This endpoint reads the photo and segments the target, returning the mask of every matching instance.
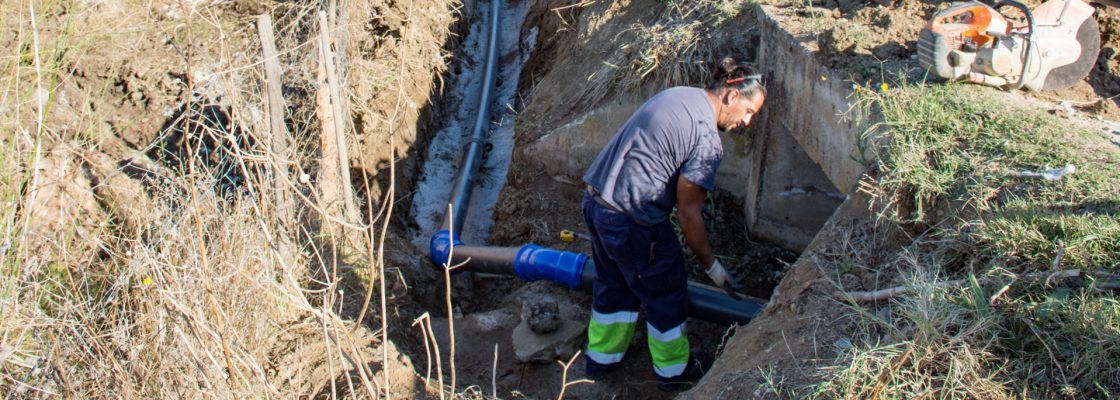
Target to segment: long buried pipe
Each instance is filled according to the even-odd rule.
[[[489,121],[491,94],[494,84],[496,65],[497,41],[500,16],[499,10],[500,0],[491,0],[491,23],[487,43],[486,61],[479,104],[479,110],[474,123],[469,146],[453,188],[451,202],[451,218],[444,217],[441,230],[447,230],[452,226],[457,234],[461,231],[472,193],[474,177],[479,169],[482,159],[483,148],[488,130],[487,126]]]
[[[527,281],[543,279],[590,291],[595,277],[595,263],[585,254],[552,249],[533,244],[516,247],[466,246],[459,239],[473,187],[474,177],[478,171],[486,138],[491,92],[494,85],[499,19],[499,0],[491,0],[491,21],[487,44],[486,64],[480,97],[480,109],[474,124],[470,143],[453,187],[449,217],[445,216],[441,230],[432,237],[430,243],[430,259],[436,266],[461,265],[456,269],[516,276]],[[688,285],[689,315],[694,318],[722,324],[745,324],[757,315],[765,305],[764,301],[748,298],[736,300],[714,288],[689,281]]]

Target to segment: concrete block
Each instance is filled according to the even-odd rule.
[[[558,360],[568,360],[580,349],[583,343],[587,328],[586,323],[569,320],[561,320],[559,325],[555,331],[545,334],[539,334],[532,331],[528,320],[523,319],[519,325],[513,329],[512,340],[517,360],[524,362],[538,362],[543,363]]]

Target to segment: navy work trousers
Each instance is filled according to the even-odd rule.
[[[643,226],[626,214],[606,206],[588,192],[584,196],[581,207],[590,235],[597,275],[594,282],[592,320],[589,329],[589,366],[609,365],[620,361],[632,337],[633,327],[640,306],[644,306],[646,312],[648,340],[655,371],[660,379],[680,375],[688,359],[689,346],[684,326],[688,311],[687,288],[687,277],[682,248],[671,223],[667,220],[653,226]]]

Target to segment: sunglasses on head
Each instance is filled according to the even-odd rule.
[[[753,74],[755,75],[751,75],[730,79],[726,80],[725,83],[729,85],[743,82],[749,80],[754,81],[761,84],[762,75],[758,74]]]

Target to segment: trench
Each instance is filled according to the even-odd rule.
[[[590,297],[566,288],[588,288],[587,251],[559,250],[533,244],[489,246],[494,207],[511,171],[511,167],[518,95],[533,91],[531,87],[516,87],[534,48],[549,48],[534,28],[522,29],[526,5],[501,2],[498,34],[487,34],[489,3],[480,3],[469,17],[475,20],[458,55],[454,88],[444,100],[454,112],[429,144],[411,211],[417,227],[412,238],[417,248],[429,248],[433,266],[463,264],[468,273],[457,274],[456,282],[493,280],[495,276],[516,276],[533,283],[521,284],[508,279],[497,285],[481,286],[499,290],[458,290],[457,296],[485,296],[482,300],[461,299],[479,305],[456,317],[456,340],[469,365],[459,372],[465,383],[490,388],[492,378],[504,392],[514,387],[524,391],[524,382],[560,375],[551,361],[573,355],[582,345]],[[833,143],[820,140],[834,131],[806,111],[839,106],[830,102],[843,94],[821,94],[810,77],[816,70],[801,78],[764,67],[771,93],[767,106],[744,135],[725,137],[725,157],[709,207],[717,211],[710,221],[717,253],[728,256],[731,272],[750,285],[748,292],[755,297],[735,302],[713,288],[691,283],[692,317],[699,319],[689,333],[695,343],[714,353],[728,324],[747,324],[762,308],[785,270],[809,244],[856,183],[847,175],[862,174],[862,164],[837,166],[832,163],[845,157],[826,152]],[[528,150],[539,163],[575,167],[549,173],[578,177],[593,155],[576,153],[576,148],[600,149],[614,132],[610,129],[587,129],[593,126],[619,127],[641,100],[615,102],[589,111],[529,144]],[[783,45],[761,40],[756,56],[763,66],[767,58],[784,59],[801,55],[783,53]],[[502,59],[491,88],[484,65],[486,58]],[[624,372],[639,381],[648,377],[640,357],[637,368]],[[492,55],[483,49],[489,35],[500,44]],[[448,319],[436,319],[436,332],[445,331]],[[704,274],[693,272],[691,280],[703,281]],[[556,393],[550,384],[537,394]],[[450,338],[437,337],[445,349]],[[536,329],[543,319],[549,330]],[[476,174],[474,184],[463,178]],[[475,136],[480,127],[486,137]],[[556,189],[557,195],[573,192]],[[759,18],[766,32],[766,18]],[[481,93],[493,91],[490,99]]]
[[[461,239],[475,244],[488,244],[492,222],[493,205],[506,181],[513,145],[515,98],[522,65],[532,53],[534,38],[532,34],[525,38],[520,37],[521,24],[526,12],[525,4],[499,7],[498,17],[503,29],[498,29],[492,38],[497,46],[492,56],[501,60],[487,80],[487,45],[491,37],[487,28],[492,20],[486,2],[473,9],[474,17],[458,55],[453,76],[453,88],[448,96],[442,100],[452,112],[448,117],[444,126],[437,131],[429,145],[414,197],[411,215],[417,227],[413,233],[413,243],[420,248],[428,248],[430,236],[447,224],[448,203],[465,189],[468,201],[455,204],[454,223]],[[474,185],[450,184],[460,178],[465,158],[470,159]],[[469,148],[472,142],[478,142],[476,153],[466,154],[462,150]],[[486,133],[485,137],[475,137],[474,132],[481,130]]]

